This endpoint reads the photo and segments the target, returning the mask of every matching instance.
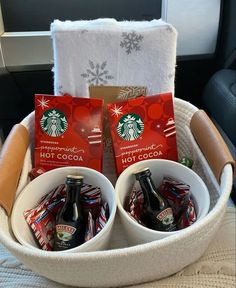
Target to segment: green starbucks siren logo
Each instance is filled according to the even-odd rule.
[[[136,114],[130,114],[132,113],[122,116],[117,126],[117,132],[120,137],[126,140],[131,141],[132,141],[138,138],[143,133],[144,129],[144,124],[141,118]]]
[[[56,137],[62,135],[66,130],[68,126],[68,123],[64,114],[60,111],[56,109],[49,109],[44,112],[40,120],[40,123],[41,127],[45,133],[52,137]]]

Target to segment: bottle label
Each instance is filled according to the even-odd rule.
[[[56,225],[56,230],[57,238],[62,241],[66,242],[71,240],[73,236],[73,235],[76,231],[77,229],[75,227],[67,225],[59,224],[60,225]]]
[[[168,208],[162,211],[157,215],[157,219],[162,222],[163,225],[169,225],[173,223],[174,221],[173,212],[171,208]]]

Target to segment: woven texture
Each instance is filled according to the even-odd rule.
[[[220,227],[224,215],[232,184],[232,166],[226,165],[222,173],[220,186],[216,181],[209,166],[198,147],[189,129],[189,123],[194,112],[198,109],[191,104],[179,99],[175,99],[175,111],[179,156],[185,155],[191,155],[194,161],[194,169],[205,182],[210,192],[211,204],[211,209],[206,217],[187,229],[185,229],[174,235],[167,238],[149,243],[131,247],[126,247],[126,241],[122,226],[119,222],[119,217],[117,217],[114,229],[110,250],[76,254],[48,253],[44,251],[27,249],[16,242],[11,234],[10,228],[8,224],[8,219],[4,211],[0,208],[0,228],[2,232],[0,235],[0,240],[12,254],[27,266],[39,274],[60,283],[76,286],[93,287],[106,287],[128,285],[142,283],[155,280],[169,276],[180,271],[185,267],[197,261],[204,253]],[[21,182],[21,188],[27,183],[27,175],[28,169],[31,165],[30,150],[26,156]],[[31,128],[33,124],[33,114],[24,120],[23,124],[27,126],[33,135]],[[123,249],[116,249],[123,247]]]
[[[210,288],[215,288],[219,287],[230,288],[235,287],[236,275],[235,276],[236,266],[236,253],[235,246],[236,248],[235,238],[236,240],[235,229],[236,225],[235,212],[235,208],[229,208],[224,218],[220,228],[216,235],[214,240],[205,253],[197,262],[187,267],[173,276],[161,280],[133,286],[131,287],[136,288],[143,287],[149,288],[153,287],[174,288],[183,288],[188,287],[197,288],[201,287]],[[0,283],[0,287],[9,288],[28,287],[55,288],[53,287],[64,288],[69,287],[53,282],[34,273],[29,269],[24,266],[1,246],[0,247]]]

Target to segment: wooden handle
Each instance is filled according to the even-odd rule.
[[[215,176],[220,184],[220,179],[224,166],[229,163],[232,165],[235,172],[235,162],[228,148],[219,132],[211,120],[203,110],[199,110],[193,114],[190,124],[190,128],[194,137],[211,168]]]
[[[2,148],[0,159],[0,204],[6,211],[8,215],[10,215],[15,198],[16,191],[23,165],[25,154],[29,144],[29,135],[28,131],[24,126],[20,124],[16,124],[12,129],[5,142]]]

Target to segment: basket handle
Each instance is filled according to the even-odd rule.
[[[193,114],[190,124],[190,128],[194,137],[211,168],[219,184],[220,183],[220,179],[223,169],[226,164],[231,164],[235,173],[235,162],[228,148],[219,132],[211,120],[203,110],[199,110]]]
[[[29,144],[29,135],[28,131],[24,126],[20,124],[15,124],[10,133],[5,141],[1,151],[0,160],[0,204],[6,211],[9,217],[11,212],[15,197],[17,187],[23,165],[25,154]]]

